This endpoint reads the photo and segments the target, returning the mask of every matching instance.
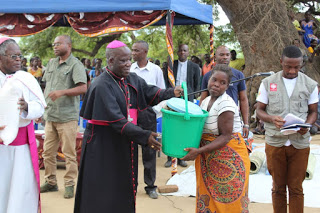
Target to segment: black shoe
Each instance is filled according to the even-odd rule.
[[[150,198],[154,199],[158,199],[158,195],[156,191],[157,190],[152,190],[147,193],[148,194]]]
[[[169,159],[164,165],[166,168],[171,167],[172,163],[171,159],[170,161]]]
[[[178,165],[182,166],[183,167],[187,167],[188,165],[185,161],[181,160],[178,160]]]
[[[42,185],[41,185],[40,189],[40,193],[49,192],[53,192],[58,191],[58,187],[56,183],[56,185],[50,185],[50,184],[46,182]]]

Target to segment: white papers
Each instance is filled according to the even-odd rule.
[[[298,128],[293,128],[285,129],[281,129],[280,132],[284,135],[288,135],[293,134],[300,130],[299,126]]]
[[[284,127],[294,124],[304,124],[305,122],[304,120],[290,113],[286,115],[284,119],[285,120],[285,124],[282,126]]]
[[[282,134],[284,135],[288,135],[293,134],[300,130],[300,128],[309,128],[312,126],[309,124],[305,124],[305,121],[302,119],[290,113],[286,115],[284,119],[285,121],[285,123],[281,129],[280,129]]]

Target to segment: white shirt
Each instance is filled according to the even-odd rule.
[[[293,92],[297,79],[298,78],[290,79],[289,79],[282,77],[289,99],[290,98]],[[268,104],[268,93],[262,82],[260,85],[260,86],[257,98],[256,100],[262,103],[267,104]],[[318,89],[316,86],[314,90],[311,94],[308,100],[308,105],[316,103],[319,101],[318,94]],[[291,145],[290,140],[288,140],[285,145],[285,146],[289,146]]]
[[[217,135],[219,135],[218,123],[218,119],[219,115],[223,113],[223,112],[230,111],[234,113],[233,133],[240,132],[242,131],[241,125],[241,121],[238,108],[233,99],[225,92],[224,94],[219,97],[218,98],[213,104],[209,112],[209,114],[208,118],[207,118],[204,126],[203,133],[209,133]],[[207,110],[209,102],[211,98],[209,95],[208,97],[204,99],[201,105],[202,110]]]
[[[130,72],[134,72],[135,73],[142,78],[147,82],[147,84],[156,86],[162,89],[165,89],[165,84],[162,70],[161,69],[159,66],[153,63],[148,61],[147,66],[142,68],[140,68],[136,62],[131,65]]]
[[[178,60],[178,68],[177,73],[176,86],[178,86],[182,84],[182,82],[186,82],[187,78],[187,64],[188,60],[187,60],[184,62],[182,62]]]
[[[24,111],[21,113],[19,123],[19,127],[24,127],[28,125],[31,121],[32,120],[41,117],[44,112],[44,109],[46,106],[41,88],[36,80],[31,74],[24,71],[18,71],[10,78],[8,78],[1,70],[0,73],[0,87],[1,87],[8,81],[10,81],[15,80],[15,85],[22,91],[23,97],[28,104],[28,112]],[[21,79],[23,81],[16,80],[17,79]]]

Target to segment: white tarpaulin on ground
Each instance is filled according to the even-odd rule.
[[[268,173],[267,175],[265,164],[257,174],[250,175],[249,184],[249,197],[251,202],[266,203],[272,203],[271,193],[272,183],[272,178]],[[309,207],[320,208],[320,197],[318,193],[320,192],[320,145],[311,145],[310,153],[314,154],[316,158],[316,164],[313,179],[311,180],[305,180],[303,184],[304,192],[304,202],[305,206]],[[179,174],[177,174],[168,180],[167,185],[178,185],[180,191],[173,193],[162,194],[162,195],[183,196],[196,196],[196,178],[194,165],[190,167]],[[253,151],[260,151],[264,152],[265,146],[264,144],[253,144]]]

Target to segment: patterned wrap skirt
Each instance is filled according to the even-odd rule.
[[[248,193],[248,189],[250,168],[249,151],[251,151],[251,144],[243,139],[240,133],[233,133],[230,141],[223,147],[210,153],[201,153],[196,159],[195,163],[197,187],[197,200],[196,213],[244,213],[249,212],[248,207],[249,202]],[[202,137],[200,147],[207,145],[205,144],[213,143],[218,136],[211,134],[203,134]]]

